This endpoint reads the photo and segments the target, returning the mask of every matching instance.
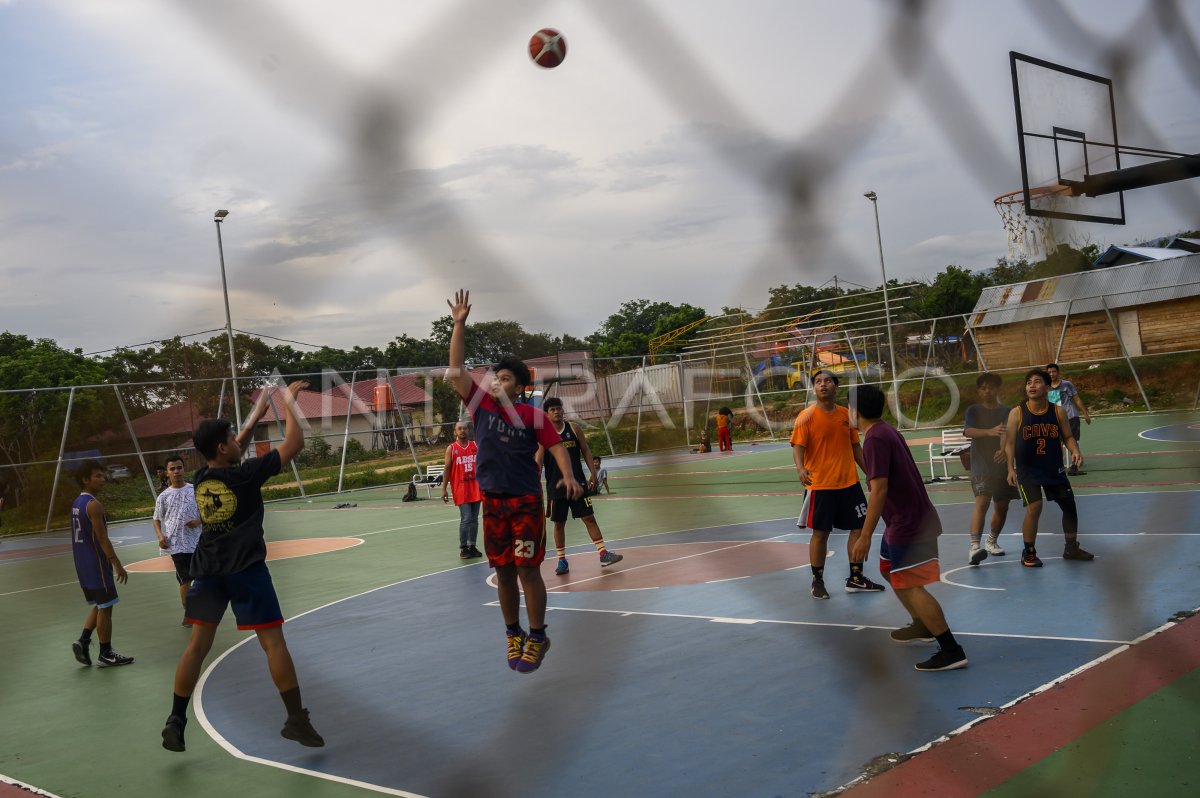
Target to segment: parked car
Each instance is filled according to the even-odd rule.
[[[106,468],[107,475],[110,480],[118,480],[130,478],[132,476],[130,470],[126,465],[111,465]]]

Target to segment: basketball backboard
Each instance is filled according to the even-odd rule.
[[[1124,194],[1119,191],[1098,196],[1076,195],[1088,176],[1121,169],[1113,86],[1109,79],[1010,51],[1025,212],[1029,215],[1078,221],[1125,224]]]

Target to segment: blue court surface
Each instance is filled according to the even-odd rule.
[[[486,563],[416,578],[333,603],[288,621],[287,633],[315,725],[327,739],[325,749],[303,749],[279,736],[280,709],[259,648],[250,637],[210,665],[195,703],[198,719],[227,750],[239,757],[397,795],[446,796],[685,795],[805,795],[844,786],[879,756],[911,751],[1163,625],[1175,612],[1195,608],[1200,546],[1200,493],[1185,491],[1080,496],[1081,542],[1098,556],[1093,563],[1064,562],[1057,507],[1043,511],[1039,549],[1045,568],[1025,569],[1019,564],[1021,507],[1014,503],[1001,542],[1008,554],[966,568],[967,536],[949,533],[941,539],[943,582],[932,587],[971,662],[968,669],[928,675],[912,669],[934,646],[894,644],[887,633],[909,619],[892,594],[846,594],[839,589],[846,572],[845,535],[833,534],[826,576],[833,599],[819,602],[808,595],[807,537],[788,519],[661,534],[621,541],[624,562],[604,570],[575,548],[570,577],[548,576],[551,650],[537,674],[510,672],[504,661],[504,630]],[[966,529],[970,506],[939,506],[946,530]],[[876,577],[877,537],[868,574]]]

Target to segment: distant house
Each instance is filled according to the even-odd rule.
[[[1175,249],[1171,258],[1145,261],[1046,279],[985,288],[971,314],[969,325],[988,369],[1017,368],[1057,361],[1076,362],[1122,357],[1121,342],[1131,357],[1200,349],[1200,254],[1191,254]]]
[[[1108,267],[1152,261],[1157,261],[1180,257],[1188,253],[1182,246],[1161,248],[1155,247],[1131,247],[1109,246],[1093,263],[1098,267]],[[1185,242],[1189,239],[1174,239],[1172,243],[1179,241]]]
[[[1175,249],[1193,253],[1200,252],[1200,238],[1190,238],[1176,236],[1167,245],[1167,249]]]
[[[340,449],[347,434],[369,449],[398,449],[406,443],[406,434],[416,442],[425,442],[434,435],[423,423],[422,416],[430,395],[415,383],[417,375],[409,374],[386,378],[375,378],[353,381],[353,394],[350,383],[337,385],[323,392],[301,391],[297,398],[297,407],[311,427],[308,437],[323,436],[333,449]],[[257,448],[263,451],[282,437],[283,407],[280,399],[274,398],[253,434]],[[250,399],[255,403],[262,389],[254,389]]]

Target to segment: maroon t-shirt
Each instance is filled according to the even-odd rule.
[[[467,396],[463,398],[472,416],[477,446],[476,471],[479,487],[486,493],[497,493],[520,496],[541,496],[540,471],[535,458],[539,444],[547,449],[561,442],[561,438],[546,415],[541,410],[524,403],[503,406],[472,382]]]
[[[940,520],[924,486],[924,482],[905,439],[895,428],[883,421],[872,426],[865,434],[862,444],[867,480],[885,477],[888,481],[888,489],[882,515],[886,525],[885,538],[889,543],[905,544],[935,538],[941,533]]]

